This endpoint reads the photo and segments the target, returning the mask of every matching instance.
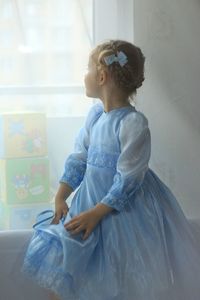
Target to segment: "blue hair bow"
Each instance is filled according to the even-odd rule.
[[[121,66],[123,67],[128,61],[127,57],[124,52],[120,51],[121,52],[117,52],[117,56],[114,54],[104,57],[104,62],[105,60],[106,65],[109,65],[113,63],[114,62],[118,62],[120,65]]]

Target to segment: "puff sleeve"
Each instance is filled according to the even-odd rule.
[[[91,127],[100,115],[102,113],[103,109],[102,105],[98,103],[98,104],[93,105],[88,114],[84,125],[79,131],[75,139],[74,148],[73,153],[70,154],[66,160],[64,169],[64,173],[59,181],[61,183],[66,183],[74,190],[79,186],[83,179],[86,169],[87,162],[87,158],[89,143],[90,129]]]
[[[120,123],[119,135],[120,149],[120,154],[118,158],[117,164],[116,173],[113,179],[113,183],[105,197],[100,201],[103,203],[113,208],[119,212],[122,211],[125,205],[129,199],[133,196],[135,192],[140,186],[143,180],[145,174],[148,168],[148,163],[150,158],[151,148],[151,137],[147,118],[140,112],[128,114]]]

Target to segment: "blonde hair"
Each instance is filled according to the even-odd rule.
[[[108,40],[96,46],[92,51],[91,56],[96,62],[98,69],[106,68],[110,74],[116,85],[118,87],[130,97],[137,93],[137,89],[142,86],[144,79],[144,68],[145,58],[140,48],[136,46],[129,42],[122,40]],[[118,51],[123,51],[127,57],[128,61],[123,67],[117,62],[115,62],[109,65],[106,65],[104,58],[105,57],[113,54],[117,55]]]

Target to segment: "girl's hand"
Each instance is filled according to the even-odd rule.
[[[67,214],[69,210],[69,208],[66,202],[64,201],[66,200],[60,199],[56,199],[55,202],[55,216],[51,223],[52,224],[58,224],[60,220],[62,217],[66,217]]]
[[[83,212],[73,218],[67,223],[63,226],[73,235],[73,234],[77,234],[84,230],[85,230],[85,232],[82,238],[84,240],[86,240],[99,222],[101,220],[102,216],[102,215],[98,213],[98,211],[94,209],[90,209],[90,210]]]

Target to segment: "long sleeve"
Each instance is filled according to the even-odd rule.
[[[65,165],[64,172],[60,180],[58,181],[61,183],[66,183],[74,190],[79,186],[83,179],[85,173],[87,162],[88,149],[89,145],[90,133],[90,129],[91,127],[103,111],[102,105],[98,104],[93,105],[88,114],[84,125],[79,131],[77,136],[76,136],[73,153],[70,154],[66,160]]]
[[[147,169],[151,151],[151,137],[147,118],[141,113],[139,112],[135,114],[128,114],[121,122],[119,132],[120,150],[120,154],[118,158],[117,164],[116,173],[113,180],[113,183],[105,197],[100,201],[103,203],[111,207],[120,212],[124,207],[128,200],[133,196],[135,192],[140,186],[142,182]]]

